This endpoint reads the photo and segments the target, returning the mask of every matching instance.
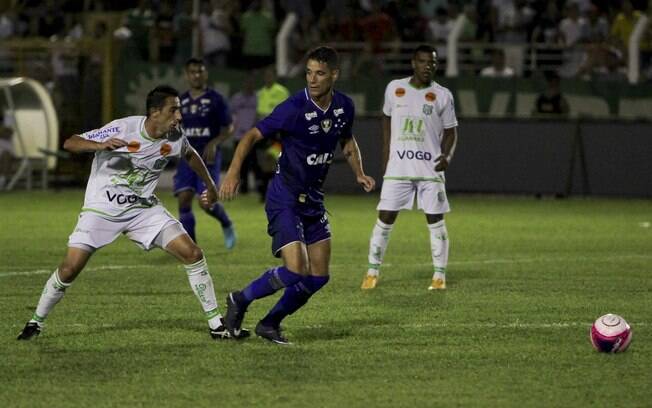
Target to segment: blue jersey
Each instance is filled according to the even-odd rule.
[[[203,94],[196,98],[192,98],[189,91],[185,92],[180,96],[181,104],[182,125],[184,129],[184,133],[191,145],[201,155],[207,143],[219,135],[222,127],[231,125],[231,116],[227,104],[222,96],[213,89],[207,88]]]
[[[354,106],[352,100],[342,93],[335,91],[330,105],[325,111],[312,101],[306,88],[290,97],[276,107],[271,114],[255,125],[265,138],[272,137],[278,133],[281,137],[282,151],[273,183],[283,182],[283,189],[271,188],[268,194],[289,195],[293,197],[270,197],[280,202],[292,198],[301,202],[323,203],[323,194],[321,189],[334,155],[334,151],[339,141],[351,138],[354,115]]]

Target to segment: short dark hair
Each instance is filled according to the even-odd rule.
[[[334,48],[327,46],[319,46],[309,51],[307,58],[307,60],[314,60],[323,63],[327,64],[330,69],[339,69],[339,57],[337,52]]]
[[[435,58],[435,61],[437,56],[435,48],[429,45],[423,44],[422,44],[415,48],[412,58],[414,60],[416,57],[418,53],[428,53],[432,54]]]
[[[190,65],[200,65],[205,66],[205,63],[203,59],[202,58],[194,57],[190,57],[186,62],[184,67],[187,69]]]
[[[147,96],[146,101],[146,116],[149,116],[151,109],[161,109],[165,104],[165,100],[169,97],[178,97],[179,93],[176,89],[168,85],[159,85],[150,91]]]

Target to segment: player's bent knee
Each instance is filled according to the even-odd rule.
[[[196,245],[192,245],[183,255],[184,259],[184,263],[194,263],[199,261],[204,258],[203,251]]]

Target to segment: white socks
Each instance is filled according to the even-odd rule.
[[[380,266],[381,264],[389,242],[390,235],[393,225],[384,223],[378,219],[377,219],[372,231],[369,248],[368,263],[368,275],[378,275]]]
[[[222,325],[221,316],[218,311],[218,307],[214,290],[214,286],[205,258],[203,258],[195,263],[183,266],[187,272],[189,282],[192,289],[202,306],[210,328],[215,329]]]
[[[66,283],[62,282],[58,275],[58,268],[50,277],[46,283],[34,314],[30,322],[36,322],[40,324],[42,323],[54,307],[63,297],[67,288],[71,286],[71,283]]]
[[[445,225],[445,221],[442,220],[433,224],[428,224],[428,228],[430,232],[431,253],[434,269],[434,273],[436,277],[441,277],[445,276],[446,269],[448,261],[449,249],[449,244],[448,233]]]

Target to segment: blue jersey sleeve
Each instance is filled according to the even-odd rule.
[[[287,100],[276,106],[271,113],[256,124],[256,127],[266,139],[275,135],[279,132],[289,131],[291,120],[294,115],[296,110],[290,100],[289,98]]]

